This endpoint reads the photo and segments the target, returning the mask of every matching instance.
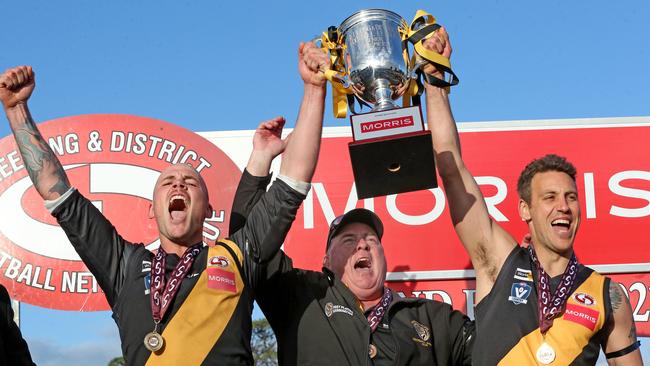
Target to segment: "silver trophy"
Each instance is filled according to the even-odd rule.
[[[339,30],[341,41],[344,45],[344,62],[350,85],[356,96],[363,101],[373,106],[372,111],[381,111],[400,107],[394,101],[403,95],[412,73],[407,67],[407,61],[404,57],[404,47],[399,29],[406,29],[407,25],[404,19],[399,15],[391,11],[379,9],[368,9],[356,12],[341,23]]]
[[[332,67],[324,74],[332,82],[334,115],[340,119],[347,114],[346,106],[352,110],[350,117],[353,139],[348,145],[355,179],[358,199],[437,187],[430,130],[425,130],[420,106],[407,106],[406,99],[415,95],[414,86],[419,75],[420,66],[430,61],[417,57],[409,58],[408,43],[413,43],[415,52],[423,39],[438,28],[433,17],[419,11],[410,27],[401,16],[391,11],[379,9],[365,9],[357,12],[345,19],[339,27],[330,27],[321,37],[321,46],[329,51]],[[368,113],[354,114],[354,96],[373,109]],[[397,105],[396,100],[404,95],[405,101],[404,109]]]

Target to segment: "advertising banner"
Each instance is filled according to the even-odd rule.
[[[494,220],[519,240],[527,231],[517,212],[516,179],[528,162],[549,152],[565,156],[578,167],[577,185],[580,197],[582,221],[575,247],[579,261],[620,282],[629,295],[639,335],[650,336],[650,239],[643,234],[650,221],[650,118],[613,118],[607,119],[466,123],[459,124],[464,160],[483,192],[489,212]],[[207,242],[226,235],[232,198],[241,172],[251,150],[252,131],[216,131],[197,134],[162,121],[126,115],[87,115],[59,119],[39,124],[40,129],[65,167],[73,185],[96,204],[128,241],[143,243],[154,249],[158,244],[155,222],[147,216],[154,183],[159,171],[171,163],[186,162],[199,169],[209,187],[214,216],[205,223],[204,232]],[[284,248],[297,267],[320,270],[329,222],[352,208],[363,207],[373,210],[382,218],[385,229],[383,243],[388,261],[388,285],[404,296],[418,296],[445,301],[472,316],[474,301],[474,275],[469,259],[455,233],[449,217],[448,207],[442,188],[357,200],[347,145],[352,140],[350,127],[325,128],[318,165],[311,189],[285,242]],[[101,291],[49,213],[29,180],[11,135],[0,140],[0,205],[3,213],[0,222],[0,280],[18,300],[49,308],[85,311],[108,309]]]

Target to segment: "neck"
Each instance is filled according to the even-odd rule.
[[[163,240],[161,237],[161,246],[165,251],[168,254],[175,254],[179,257],[183,257],[182,256],[185,252],[191,245],[180,244],[167,240]]]
[[[375,306],[380,302],[381,298],[381,296],[377,298],[372,300],[359,300],[359,302],[361,303],[364,312],[371,308]]]
[[[535,252],[542,267],[550,277],[554,277],[560,275],[564,273],[571,257],[573,254],[573,250],[570,250],[563,254],[557,253],[547,250],[540,248],[534,246]]]

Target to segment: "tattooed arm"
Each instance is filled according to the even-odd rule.
[[[633,318],[631,306],[627,297],[619,284],[612,281],[609,287],[609,295],[613,313],[612,322],[604,349],[609,366],[634,365],[643,365],[639,349],[633,349],[637,341],[635,324]]]
[[[33,69],[28,66],[20,66],[5,71],[0,77],[0,100],[1,100],[27,171],[38,193],[46,200],[53,200],[59,197],[71,187],[62,165],[40,133],[35,124],[28,109],[27,102],[35,86],[35,79]]]

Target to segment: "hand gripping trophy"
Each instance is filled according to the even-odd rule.
[[[380,9],[365,9],[357,12],[344,20],[338,28],[332,26],[321,36],[321,47],[330,53],[331,69],[324,73],[333,86],[333,105],[335,118],[344,118],[349,108],[354,141],[349,143],[349,147],[358,199],[437,187],[433,154],[431,135],[424,127],[419,101],[423,89],[422,80],[440,87],[448,87],[458,84],[458,79],[452,70],[448,59],[425,48],[421,43],[440,28],[433,16],[421,10],[417,12],[410,26],[397,13]],[[436,67],[449,75],[448,81],[422,74],[421,67],[428,63],[434,63]],[[354,108],[355,102],[372,108],[369,113],[357,114]],[[403,97],[403,108],[399,107],[394,101]],[[413,56],[409,58],[409,43],[414,50]]]

